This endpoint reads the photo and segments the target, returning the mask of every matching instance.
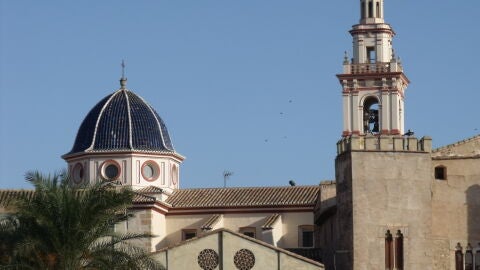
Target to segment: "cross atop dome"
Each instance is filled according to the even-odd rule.
[[[126,89],[127,78],[125,76],[125,63],[123,59],[121,64],[122,70],[122,76],[120,80],[121,89]]]

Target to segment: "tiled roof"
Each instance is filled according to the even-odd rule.
[[[126,89],[120,89],[104,98],[92,108],[83,121],[78,131],[72,150],[64,156],[69,156],[78,153],[88,152],[129,150],[132,151],[146,151],[175,152],[166,127],[163,121],[154,109],[140,97],[134,93]]]
[[[280,214],[276,213],[270,216],[261,227],[262,229],[267,230],[268,230],[273,228],[273,224],[277,221],[280,216]]]
[[[8,206],[14,200],[23,197],[32,198],[35,192],[34,190],[0,190],[0,205],[3,206]],[[133,203],[155,203],[156,199],[154,197],[148,196],[143,194],[135,193],[133,199]]]
[[[215,214],[211,216],[201,227],[202,230],[211,230],[216,223],[220,220],[221,216],[220,214]]]
[[[155,203],[156,201],[157,200],[153,197],[138,193],[135,193],[132,202],[135,203]]]
[[[144,194],[152,194],[163,193],[163,190],[161,188],[154,186],[149,186],[136,190],[136,192]]]
[[[171,196],[164,202],[173,208],[201,208],[224,207],[258,207],[293,206],[314,206],[321,186],[287,186],[285,187],[263,187],[229,188],[215,188],[183,189],[175,190]],[[155,203],[156,199],[146,194],[158,193],[162,189],[155,187],[148,187],[136,191],[132,203],[147,204]],[[27,196],[31,197],[34,193],[34,190],[0,190],[0,205],[6,206],[15,198],[22,196]]]
[[[218,188],[183,189],[175,190],[171,196],[165,201],[174,208],[200,208],[223,207],[229,207],[282,206],[314,206],[321,186],[287,186],[285,187],[262,187]]]
[[[8,206],[14,200],[23,197],[31,198],[34,194],[34,190],[0,190],[0,205],[4,206]]]

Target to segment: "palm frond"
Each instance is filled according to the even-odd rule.
[[[26,173],[25,179],[35,186],[34,196],[21,198],[13,203],[17,210],[10,218],[0,221],[0,237],[5,240],[0,245],[0,251],[7,251],[5,258],[0,257],[1,267],[14,267],[14,269],[163,269],[161,265],[150,257],[144,250],[134,245],[135,242],[152,236],[148,234],[121,234],[113,232],[112,226],[128,219],[129,215],[126,210],[131,204],[133,196],[133,191],[129,189],[115,189],[102,184],[86,185],[79,189],[74,189],[69,176],[65,171],[46,176],[37,171],[31,171]]]

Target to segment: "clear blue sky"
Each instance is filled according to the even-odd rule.
[[[234,171],[228,186],[286,185],[291,178],[299,184],[317,184],[324,179],[334,179],[335,144],[341,134],[341,88],[335,76],[342,68],[343,50],[351,51],[351,38],[347,31],[359,20],[359,0],[300,0],[296,1],[270,0],[111,1],[16,1],[0,0],[0,188],[29,188],[23,177],[27,170],[38,169],[45,172],[53,172],[66,166],[60,156],[71,149],[78,127],[89,110],[103,97],[119,88],[120,64],[123,58],[127,64],[128,88],[144,98],[156,109],[166,123],[177,151],[187,157],[181,168],[181,187],[211,187],[223,185],[222,171]],[[385,20],[392,25],[397,34],[393,44],[412,83],[406,91],[406,127],[415,131],[418,136],[431,135],[437,148],[480,133],[479,113],[480,35],[478,19],[480,12],[480,1],[385,0]]]

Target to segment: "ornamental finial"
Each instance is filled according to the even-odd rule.
[[[122,76],[120,80],[121,89],[125,89],[127,81],[127,78],[125,76],[125,62],[122,58],[121,68],[122,66]]]
[[[343,64],[349,64],[348,54],[347,51],[344,51],[344,59]]]

